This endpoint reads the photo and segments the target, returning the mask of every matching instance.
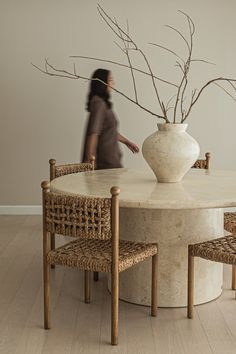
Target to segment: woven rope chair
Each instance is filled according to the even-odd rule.
[[[84,292],[84,297],[85,303],[90,303],[90,282],[89,275],[91,271],[111,273],[111,344],[114,345],[118,344],[118,327],[119,273],[152,256],[152,268],[151,315],[156,317],[157,311],[157,273],[158,247],[156,243],[151,243],[147,244],[138,242],[119,240],[119,187],[111,187],[111,198],[89,198],[70,195],[63,195],[50,192],[50,182],[42,182],[43,200],[43,252],[44,274],[44,328],[49,329],[51,325],[50,316],[50,281],[51,265],[59,265],[71,267],[77,267],[85,271]],[[67,244],[52,250],[50,246],[50,235],[56,233],[76,238]]]
[[[231,233],[235,233],[236,235],[236,212],[225,212],[224,215],[224,229],[229,232]],[[196,161],[194,165],[192,166],[193,168],[208,169],[209,171],[210,167],[210,161],[211,155],[208,151],[206,154],[205,152],[205,161],[204,159],[200,159]],[[236,267],[234,264],[232,267],[232,290],[236,290]]]
[[[224,229],[232,234],[236,234],[236,212],[225,212],[224,215]],[[232,290],[236,290],[236,266],[234,265],[232,265]]]
[[[204,259],[222,263],[227,264],[236,265],[236,234],[227,236],[204,242],[200,243],[192,244],[188,246],[188,297],[187,314],[188,318],[193,318],[194,294],[194,257],[199,257]]]
[[[198,159],[194,164],[192,167],[193,168],[205,169],[209,169],[210,167],[210,162],[211,154],[208,152],[206,152],[205,155],[205,159]]]
[[[89,162],[85,163],[77,163],[60,165],[56,165],[56,161],[55,159],[51,159],[49,160],[50,170],[50,181],[58,177],[70,174],[82,172],[90,171],[94,170],[95,161],[95,157],[91,157]],[[55,249],[55,234],[51,234],[51,249]],[[98,272],[94,272],[94,281],[98,281]],[[51,267],[54,268],[54,266]]]

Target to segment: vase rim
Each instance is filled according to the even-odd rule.
[[[157,123],[157,126],[169,125],[184,126],[188,126],[188,123],[177,123],[167,122],[163,122],[161,123]]]
[[[157,123],[157,127],[159,131],[175,131],[182,132],[187,130],[188,124],[186,123]]]

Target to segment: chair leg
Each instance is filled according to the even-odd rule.
[[[154,318],[157,314],[157,288],[158,270],[158,256],[156,253],[153,257],[152,255],[152,280],[151,299],[151,316],[154,316]]]
[[[94,281],[98,281],[99,279],[99,273],[97,272],[93,272],[93,277]]]
[[[188,287],[187,306],[187,314],[188,318],[193,318],[193,314],[194,296],[194,258],[190,253],[190,247],[188,250]]]
[[[90,303],[91,298],[90,297],[90,271],[86,270],[84,272],[84,299],[85,303]]]
[[[51,325],[50,313],[51,311],[50,290],[50,266],[45,259],[44,264],[44,328],[46,329],[50,329]]]
[[[115,273],[116,274],[112,274],[111,285],[111,344],[113,345],[117,345],[118,343],[118,329],[119,323],[118,325],[119,320],[118,315],[119,317],[119,272]]]
[[[54,250],[55,248],[55,234],[51,234],[51,250]],[[51,269],[55,269],[55,265],[51,265]]]
[[[232,290],[236,290],[236,266],[234,265],[232,265]]]

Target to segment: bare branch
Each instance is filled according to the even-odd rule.
[[[129,23],[127,18],[126,23],[126,29],[128,36],[129,34]],[[128,50],[129,48],[130,43],[128,41],[127,44]]]
[[[129,54],[129,44],[126,44],[125,39],[124,41],[123,35],[120,29],[119,28],[117,21],[115,19],[115,22],[117,26],[118,30],[123,41],[124,47],[125,47],[124,54],[126,55],[131,72],[131,74],[133,85],[134,90],[135,98],[136,103],[138,103],[138,100],[137,91],[135,78],[131,61]],[[129,29],[129,27],[127,23],[127,32]]]
[[[76,72],[76,68],[75,63],[73,63],[74,71],[74,75],[78,76],[77,75]]]
[[[182,38],[187,45],[189,51],[190,51],[190,47],[188,41],[186,39],[179,30],[169,25],[166,25],[166,27],[167,27],[178,33]]]
[[[191,59],[191,62],[202,62],[207,64],[216,65],[216,64],[205,60],[199,59]]]
[[[119,28],[124,36],[127,37],[124,40],[133,44],[134,44],[133,42],[127,33],[120,28],[120,26],[116,26],[118,25],[112,19],[104,10],[99,4],[97,7],[97,8],[100,15],[105,22],[111,29],[116,35],[116,36],[122,40],[123,40],[119,33],[116,32],[109,22],[110,21],[117,29]]]
[[[194,23],[191,18],[188,14],[181,10],[178,10],[178,12],[182,14],[186,17],[187,17],[188,21],[191,23],[192,27],[192,29],[190,25],[190,32],[192,36],[195,32],[195,27]]]
[[[204,85],[202,87],[199,91],[196,97],[192,102],[190,105],[190,106],[183,121],[185,121],[189,114],[192,108],[198,100],[200,96],[205,89],[207,87],[211,84],[216,82],[217,81],[226,81],[230,83],[231,84],[233,84],[233,82],[236,82],[236,79],[224,78],[225,77],[221,77],[217,78],[210,80]]]
[[[163,107],[162,106],[160,97],[155,81],[153,76],[154,76],[150,65],[148,61],[146,56],[142,50],[138,48],[138,47],[136,44],[126,32],[114,21],[112,19],[101,7],[102,6],[98,5],[101,10],[99,13],[103,15],[103,18],[106,17],[106,22],[110,21],[117,29],[118,31],[120,30],[127,38],[127,40],[131,42],[134,47],[134,49],[138,51],[142,56],[144,59],[149,70],[152,82],[156,95],[157,99],[163,114],[166,120],[167,121],[168,121],[167,117],[165,115],[165,111],[163,111]],[[119,33],[118,34],[118,38],[120,38],[122,40]],[[116,31],[113,32],[117,33]]]
[[[214,82],[212,83],[220,88],[228,95],[235,101],[236,101],[236,98],[232,95],[222,86],[217,83]]]
[[[194,99],[196,93],[196,89],[192,90],[192,92],[190,104],[191,105]],[[186,118],[185,119],[186,115],[186,111],[184,108],[181,120],[181,123],[183,123]]]
[[[56,69],[49,63],[48,59],[45,59],[46,70],[48,73],[48,67],[55,71],[62,73],[66,75],[76,76],[78,78],[83,78],[80,76],[74,75],[74,74],[69,72],[65,70],[62,70]]]
[[[126,54],[125,50],[115,41],[114,40],[115,45],[125,54]]]
[[[183,104],[183,99],[188,83],[188,74],[190,67],[192,54],[193,46],[193,38],[194,30],[195,30],[193,22],[189,16],[182,12],[181,12],[183,15],[187,17],[189,29],[190,41],[189,43],[185,37],[184,37],[180,31],[170,26],[170,27],[174,30],[180,35],[187,45],[189,52],[189,54],[183,68],[182,67],[179,62],[178,63],[183,72],[183,75],[178,88],[175,105],[174,108],[174,116],[173,120],[174,124],[176,122],[176,118],[178,105],[180,99],[180,109],[182,117],[181,119],[183,119],[185,110],[184,111]]]
[[[103,59],[99,58],[89,57],[90,56],[85,56],[73,55],[75,56],[70,56],[70,58],[78,58],[91,60],[103,62],[110,63],[119,66],[127,68],[129,68],[129,66],[125,64],[117,62],[110,60]],[[179,86],[175,84],[160,78],[154,75],[153,74],[154,79],[155,79],[162,82],[170,85],[176,87],[178,87]],[[149,75],[151,74],[140,69],[133,67],[133,70],[141,73],[145,75],[151,76]]]
[[[177,54],[173,51],[161,45],[154,43],[148,43],[151,45],[158,47],[167,51],[171,53],[177,57],[183,62],[184,62],[184,59],[183,59]]]
[[[234,84],[230,81],[227,82],[232,86],[232,87],[236,92],[236,86],[234,86]]]
[[[169,105],[172,100],[176,95],[176,94],[172,96],[168,101],[166,105],[166,110],[167,112],[170,108],[169,107]],[[173,108],[175,107],[170,107]]]
[[[49,63],[47,59],[45,59],[45,62],[47,66],[45,70],[42,69],[36,65],[32,63],[31,64],[37,69],[41,72],[47,75],[51,76],[67,78],[72,79],[80,79],[88,81],[98,81],[102,83],[107,86],[108,86],[108,84],[102,80],[96,78],[94,79],[79,75],[76,75],[67,71],[55,68],[52,64]],[[134,100],[119,90],[115,88],[112,88],[112,90],[124,97],[145,111],[158,118],[164,119],[166,121],[166,117],[153,112],[139,103]],[[48,67],[52,69],[55,72],[49,72]]]
[[[180,62],[176,61],[176,66],[179,67],[183,74],[185,73],[185,69],[184,68],[181,64]],[[184,64],[185,66],[185,63]]]
[[[171,107],[166,108],[166,113],[171,109],[175,108],[173,106],[169,106]]]
[[[36,65],[32,63],[30,64],[35,67],[37,69],[43,73],[48,75],[50,76],[54,76],[66,78],[73,79],[77,79],[81,78],[77,76],[76,75],[73,77],[68,75],[62,74],[56,74],[48,72],[46,69],[44,70],[39,67]],[[83,78],[81,76],[82,80]]]
[[[184,73],[185,77],[184,76],[185,81],[184,85],[181,95],[181,100],[180,107],[182,119],[184,118],[184,114],[185,110],[183,107],[184,97],[184,95],[188,82],[187,72]]]

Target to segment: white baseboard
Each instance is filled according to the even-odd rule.
[[[42,207],[39,205],[29,206],[31,205],[9,205],[3,206],[5,205],[0,205],[0,215],[41,215],[42,213]]]

